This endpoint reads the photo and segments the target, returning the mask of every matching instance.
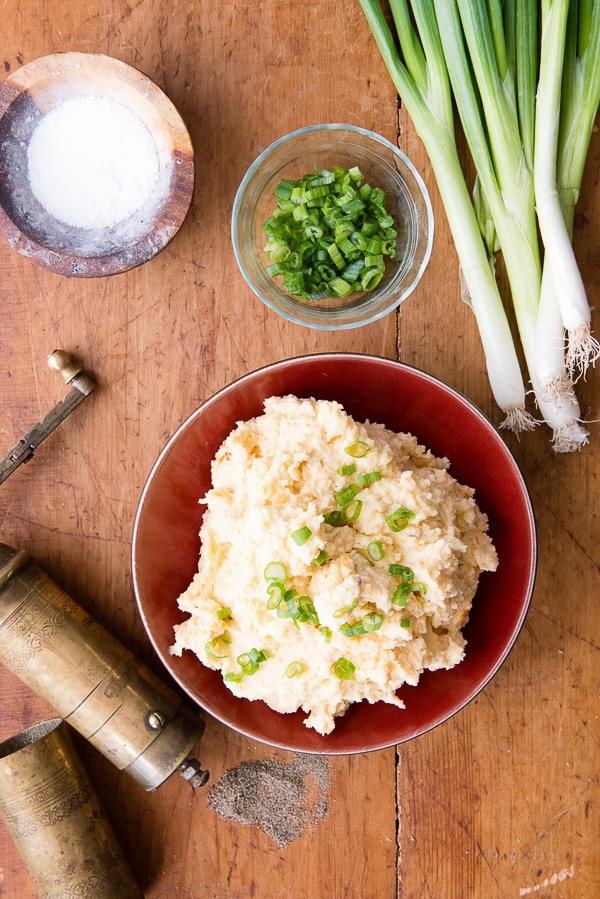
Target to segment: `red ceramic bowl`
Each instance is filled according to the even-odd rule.
[[[232,728],[259,741],[290,750],[327,754],[346,754],[379,749],[407,741],[446,721],[476,696],[503,664],[524,622],[534,584],[536,560],[536,534],[532,506],[522,476],[510,452],[490,421],[464,397],[434,378],[404,364],[372,356],[352,354],[322,354],[291,359],[262,368],[239,379],[208,400],[177,431],[161,453],[146,483],[135,519],[132,554],[134,587],[142,620],[159,657],[181,688],[207,712]],[[170,656],[169,647],[174,643],[173,626],[188,617],[178,609],[177,597],[187,588],[197,569],[202,508],[197,501],[210,488],[212,457],[236,423],[261,414],[266,396],[290,394],[339,401],[356,420],[379,422],[396,431],[409,431],[437,455],[449,457],[454,478],[475,488],[476,501],[489,518],[490,532],[500,558],[496,573],[482,573],[466,633],[466,657],[455,669],[423,673],[417,686],[403,686],[398,693],[407,705],[404,711],[383,702],[354,704],[338,722],[332,734],[323,737],[303,724],[304,712],[282,715],[261,702],[236,698],[225,686],[219,673],[204,666],[192,652],[186,650],[181,657]]]

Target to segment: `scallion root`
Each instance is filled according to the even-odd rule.
[[[506,410],[506,417],[499,425],[500,428],[510,430],[518,436],[523,432],[536,429],[538,423],[532,415],[522,407],[517,407]]]
[[[590,365],[594,365],[598,358],[600,358],[600,343],[596,337],[592,334],[589,324],[585,323],[572,330],[569,331],[567,337],[567,345],[566,362],[569,372],[573,375],[578,372],[585,376]]]
[[[571,422],[570,424],[553,431],[552,446],[555,453],[568,453],[580,450],[583,446],[588,444],[589,432],[578,422]]]

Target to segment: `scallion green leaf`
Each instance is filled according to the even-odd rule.
[[[425,0],[413,0],[410,4],[396,0],[392,4],[392,19],[386,17],[378,0],[360,0],[360,4],[397,91],[428,153],[460,260],[464,291],[477,319],[484,348],[490,381],[496,400],[506,414],[506,424],[518,431],[531,426],[532,418],[525,410],[525,389],[511,330],[482,235],[462,167],[456,137],[452,92],[440,33],[449,29],[438,25],[439,8],[445,7],[454,15],[456,3],[439,4]],[[481,17],[486,16],[490,4],[475,2],[470,5],[479,10]],[[497,93],[507,97],[507,85],[498,85]]]

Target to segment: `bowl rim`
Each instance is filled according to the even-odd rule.
[[[335,351],[304,354],[269,363],[242,375],[225,385],[200,404],[176,429],[166,443],[153,464],[142,489],[134,518],[131,548],[132,582],[137,609],[148,638],[161,662],[185,694],[204,712],[235,731],[259,743],[290,751],[328,755],[349,755],[389,748],[416,739],[452,719],[475,699],[493,679],[502,667],[513,649],[520,634],[529,611],[537,577],[538,542],[535,514],[528,487],[518,464],[507,444],[490,418],[461,392],[434,376],[411,364],[370,353]],[[409,735],[392,741],[386,738],[358,748],[345,748],[336,744],[329,747],[294,745],[281,739],[260,735],[251,727],[232,724],[228,717],[217,707],[203,704],[186,684],[185,680],[168,663],[169,652],[165,653],[154,633],[141,595],[137,549],[146,498],[166,459],[182,433],[192,426],[207,408],[217,403],[230,392],[237,390],[245,383],[274,369],[284,369],[302,363],[337,359],[351,360],[371,360],[412,373],[436,388],[448,393],[478,419],[488,432],[514,473],[527,514],[524,526],[529,534],[530,562],[519,614],[496,660],[463,698],[432,718],[428,725]],[[234,695],[236,702],[243,701]]]
[[[254,294],[271,310],[291,322],[318,330],[345,330],[370,324],[393,312],[416,288],[420,282],[430,260],[433,244],[435,227],[433,209],[430,194],[422,176],[410,158],[396,145],[379,133],[360,126],[335,122],[305,126],[283,135],[272,142],[255,158],[246,171],[239,185],[234,198],[231,217],[231,239],[235,258],[242,276]],[[316,314],[308,321],[288,310],[283,310],[263,291],[255,283],[242,260],[241,243],[238,231],[239,211],[246,190],[251,179],[266,159],[278,148],[303,135],[321,132],[348,132],[362,135],[382,145],[403,163],[410,172],[418,187],[426,209],[427,231],[427,238],[422,259],[410,285],[394,297],[382,308],[374,311],[368,316],[359,320],[344,321],[344,310],[338,311],[340,321],[331,321],[319,320]]]
[[[168,130],[175,138],[171,149],[172,163],[171,182],[163,204],[158,206],[155,224],[132,244],[104,255],[82,255],[74,251],[56,248],[49,244],[42,244],[21,229],[0,203],[0,236],[9,247],[36,265],[58,274],[72,277],[93,278],[119,274],[138,267],[158,255],[175,237],[189,213],[195,186],[195,154],[189,131],[178,109],[162,88],[139,68],[109,54],[72,50],[65,50],[39,56],[11,71],[0,84],[0,121],[15,101],[38,84],[47,84],[58,80],[59,66],[68,66],[73,73],[80,70],[82,77],[86,75],[86,66],[91,66],[93,71],[105,66],[105,73],[144,97],[144,102],[161,110],[169,124]]]

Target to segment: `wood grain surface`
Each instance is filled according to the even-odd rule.
[[[145,479],[168,437],[198,405],[226,384],[263,364],[308,352],[344,350],[372,353],[414,364],[459,389],[498,424],[502,416],[493,405],[474,319],[460,299],[457,259],[427,158],[398,100],[357,3],[283,0],[260,2],[126,0],[46,0],[1,0],[0,17],[5,74],[39,56],[68,49],[109,54],[139,68],[168,94],[189,128],[197,159],[197,181],[190,214],[173,243],[145,266],[107,279],[70,279],[52,274],[0,245],[0,457],[64,395],[64,384],[45,365],[46,355],[58,346],[73,354],[98,380],[98,389],[0,489],[0,541],[31,553],[49,575],[162,676],[136,610],[131,581],[130,552],[134,513]],[[593,899],[600,896],[599,803],[599,653],[599,370],[578,385],[582,411],[591,424],[591,445],[574,455],[555,455],[544,427],[520,438],[505,435],[530,489],[539,531],[539,569],[532,605],[521,635],[504,666],[476,700],[446,724],[408,744],[369,754],[318,760],[302,774],[303,794],[294,801],[285,790],[299,766],[294,755],[250,741],[209,718],[199,753],[214,786],[250,761],[272,774],[273,796],[296,833],[286,841],[271,821],[229,820],[211,805],[208,786],[195,792],[177,776],[153,793],[145,792],[80,739],[76,743],[147,899],[271,899],[277,895],[301,899],[508,899],[525,896],[553,899]],[[245,169],[272,140],[303,125],[335,121],[365,126],[398,143],[422,171],[434,203],[436,229],[432,259],[419,288],[398,312],[373,325],[337,333],[316,331],[289,324],[259,304],[237,270],[228,233],[232,201]],[[600,144],[594,135],[577,216],[575,246],[592,305],[600,303]],[[0,741],[51,715],[51,709],[4,668],[0,672]],[[0,823],[0,897],[31,899],[35,890],[5,827]]]

